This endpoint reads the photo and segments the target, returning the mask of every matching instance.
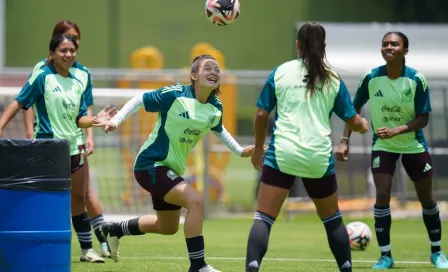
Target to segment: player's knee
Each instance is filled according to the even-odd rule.
[[[376,204],[381,205],[388,205],[390,201],[390,191],[385,188],[377,188],[376,195]]]
[[[164,225],[159,231],[160,234],[165,235],[173,235],[177,233],[179,229],[179,224],[171,224],[169,225]]]
[[[198,193],[193,195],[189,198],[187,203],[188,207],[185,207],[189,210],[196,210],[202,211],[204,206],[204,202],[203,197],[201,194]]]

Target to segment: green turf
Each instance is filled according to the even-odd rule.
[[[324,227],[314,214],[299,217],[289,222],[279,219],[273,227],[268,253],[265,257],[271,259],[263,262],[261,271],[337,271],[332,255],[328,247]],[[179,232],[173,236],[149,235],[134,237],[125,237],[121,239],[120,255],[122,259],[117,263],[107,259],[106,264],[87,264],[79,263],[78,259],[79,253],[78,244],[74,236],[73,243],[73,271],[118,271],[156,271],[160,272],[169,271],[187,271],[189,262],[186,258],[187,254],[181,225]],[[209,263],[216,268],[226,272],[237,271],[244,271],[244,261],[247,237],[252,223],[251,219],[213,219],[205,222],[204,233],[206,244],[206,254]],[[394,258],[397,263],[396,268],[400,271],[433,271],[432,265],[429,264],[429,247],[426,231],[421,220],[394,220],[392,231],[392,246]],[[373,243],[365,252],[353,252],[354,267],[355,271],[370,271],[374,261],[378,256],[378,247],[374,236]],[[427,264],[411,264],[399,263],[407,261],[418,262],[428,262]],[[362,220],[373,229],[373,220]],[[346,222],[353,221],[358,219],[345,219]],[[448,223],[444,222],[444,228],[448,228]],[[277,260],[281,258],[297,260]],[[331,261],[312,261],[318,259]]]
[[[122,201],[121,196],[125,191],[125,184],[128,179],[128,169],[123,165],[122,158],[122,154],[118,148],[96,148],[94,155],[89,157],[89,161],[91,170],[97,178],[95,179],[94,183],[97,188],[100,199],[103,206],[107,212],[125,212],[137,213],[151,207],[148,204],[149,199],[142,200],[136,197],[133,205],[127,205]],[[258,174],[254,169],[249,159],[241,158],[233,154],[223,177],[223,184],[225,192],[224,202],[220,207],[228,211],[239,211],[252,212],[254,208],[254,190],[256,185]],[[356,165],[362,159],[360,155],[360,159],[353,158],[354,166],[350,166],[346,163],[337,165],[338,188],[340,195],[365,195],[366,189],[365,171],[362,165]],[[412,182],[408,181],[407,188],[409,199],[415,200],[416,196],[413,187]],[[438,191],[440,191],[448,189],[448,181],[440,179],[438,182]],[[135,181],[131,181],[134,187],[135,197],[141,188]]]

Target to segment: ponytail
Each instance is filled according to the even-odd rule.
[[[325,39],[326,33],[324,28],[320,25],[316,23],[306,23],[299,30],[297,39],[299,40],[302,56],[305,65],[307,69],[308,76],[307,89],[307,93],[309,90],[311,97],[318,90],[327,84],[332,74],[326,61],[325,44]]]

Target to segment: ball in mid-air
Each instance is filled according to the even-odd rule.
[[[361,222],[357,221],[359,222],[352,222],[350,223],[346,226],[348,233],[350,241],[350,246],[352,250],[366,250],[370,243],[371,237],[372,239],[372,234],[370,228],[365,223]]]
[[[206,0],[205,9],[206,15],[210,22],[216,25],[221,26],[225,26],[230,24],[236,21],[240,14],[240,5],[239,0]]]

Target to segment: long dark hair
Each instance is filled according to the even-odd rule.
[[[335,76],[331,72],[330,68],[326,59],[325,44],[326,32],[323,26],[315,22],[308,22],[301,26],[298,32],[297,39],[300,45],[301,52],[301,56],[307,69],[308,76],[307,87],[307,92],[309,91],[311,96],[315,93],[318,82],[322,83],[322,86],[327,84],[331,76]]]
[[[199,70],[200,64],[201,64],[203,60],[212,60],[216,61],[216,59],[212,56],[207,54],[203,54],[194,58],[192,65],[191,72],[192,73],[197,73]],[[220,89],[220,84],[217,88],[212,91],[211,96],[213,95],[217,95],[221,94]],[[190,77],[191,83],[191,85],[194,86],[195,82],[196,81],[191,78]]]
[[[403,33],[398,31],[390,31],[392,32],[387,32],[383,37],[382,41],[384,41],[385,37],[392,34],[398,35],[402,40],[403,41],[403,45],[404,49],[409,49],[409,40],[407,36]],[[402,63],[404,67],[406,62],[405,59],[405,58],[403,55],[403,59]]]

